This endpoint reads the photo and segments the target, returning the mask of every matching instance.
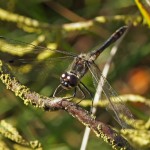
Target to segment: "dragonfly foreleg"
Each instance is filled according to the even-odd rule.
[[[58,97],[56,95],[60,93],[63,89],[61,85],[62,84],[58,85],[53,94],[53,97]]]
[[[61,93],[64,89],[64,87],[63,89],[61,85],[62,84],[58,85],[53,94],[53,97],[57,97],[57,95]],[[74,89],[74,92],[72,96],[66,98],[69,100],[73,100],[73,99],[76,95],[76,86]]]

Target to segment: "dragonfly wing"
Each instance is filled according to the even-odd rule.
[[[66,55],[75,57],[76,55],[76,54],[69,52],[59,50],[55,50],[41,46],[36,45],[29,43],[24,42],[17,40],[11,39],[1,36],[0,37],[0,49],[3,51],[11,53],[12,51],[12,54],[20,56],[23,56],[21,55],[29,52],[34,51],[34,53],[38,53],[42,51],[46,51],[50,53],[50,52],[53,53],[53,52],[56,53],[64,54]]]
[[[124,128],[129,128],[129,126],[122,118],[122,117],[126,117],[130,119],[133,119],[133,115],[132,114],[125,104],[124,103],[119,97],[115,91],[111,86],[103,75],[102,75],[100,70],[97,65],[93,62],[92,64],[88,64],[89,68],[90,71],[95,81],[95,85],[101,84],[102,89],[104,94],[108,100],[109,102],[109,103],[106,107],[106,108],[112,115],[119,124]]]
[[[59,62],[59,61],[73,59],[75,54],[73,54],[69,52],[59,50],[55,50],[40,46],[35,45],[28,43],[16,40],[11,39],[1,36],[0,37],[0,51],[3,53],[0,55],[0,59],[12,66],[20,66],[29,64],[30,66],[32,63],[32,67],[38,65],[41,70],[40,66],[42,66],[44,62],[44,65],[45,67],[50,68],[51,64],[52,64],[51,62]],[[34,70],[36,70],[35,68]]]
[[[59,84],[59,80],[60,76],[66,68],[67,63],[69,65],[72,60],[74,59],[74,55],[65,51],[52,50],[45,47],[38,46],[23,42],[3,37],[0,37],[0,59],[2,60],[9,65],[14,76],[23,84],[27,85],[32,89],[36,91],[36,89],[40,89],[46,87],[53,89],[50,91],[54,91],[55,87]]]

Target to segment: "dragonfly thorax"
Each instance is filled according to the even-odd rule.
[[[79,81],[79,78],[77,77],[78,76],[73,73],[69,72],[66,72],[62,74],[60,78],[60,82],[62,87],[67,90],[68,90],[77,86]]]

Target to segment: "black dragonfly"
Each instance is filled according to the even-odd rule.
[[[37,50],[46,50],[52,52],[50,51],[61,53],[73,58],[74,59],[70,66],[68,67],[67,71],[63,73],[60,77],[60,83],[53,93],[53,97],[56,97],[59,93],[61,91],[65,89],[66,90],[74,89],[74,92],[72,96],[67,99],[72,98],[76,96],[77,90],[81,92],[84,98],[85,96],[84,90],[85,91],[92,97],[91,93],[85,85],[81,82],[81,78],[86,74],[88,70],[90,71],[93,77],[94,81],[94,86],[95,84],[96,88],[100,80],[101,86],[104,93],[109,102],[109,103],[106,110],[111,111],[111,113],[123,128],[127,128],[128,126],[122,118],[121,116],[124,116],[130,118],[128,119],[133,119],[133,115],[127,107],[118,96],[114,89],[111,86],[102,74],[98,67],[94,62],[101,53],[109,46],[120,38],[128,28],[127,26],[123,26],[114,32],[100,47],[90,52],[86,53],[82,53],[79,55],[59,50],[52,50],[41,46],[37,46],[23,42],[10,39],[0,36],[0,49],[7,49],[7,47],[2,45],[4,42],[12,44],[25,45],[29,48],[33,48]],[[24,51],[23,47],[21,51]]]

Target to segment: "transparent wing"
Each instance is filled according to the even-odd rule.
[[[0,56],[0,60],[1,59],[11,65],[20,65],[20,66],[24,64],[38,64],[43,61],[44,61],[46,66],[46,64],[50,65],[50,62],[54,62],[60,61],[66,59],[73,59],[76,55],[72,53],[64,51],[59,50],[55,50],[40,46],[35,45],[28,43],[3,37],[4,36],[0,36],[0,51],[2,52]]]
[[[27,43],[10,39],[4,37],[0,37],[0,59],[9,64],[13,74],[17,77],[21,83],[27,85],[34,90],[38,89],[38,90],[47,86],[47,87],[51,87],[52,91],[56,90],[55,89],[59,84],[59,77],[68,66],[74,57],[74,54],[65,51],[57,50],[52,50],[44,47],[32,45],[32,44]]]
[[[115,91],[111,86],[103,75],[102,75],[100,70],[97,65],[93,62],[92,64],[88,64],[89,69],[95,81],[95,84],[96,86],[100,83],[102,87],[102,89],[104,93],[104,94],[109,101],[109,103],[106,108],[112,115],[116,120],[122,127],[123,128],[129,128],[129,125],[122,119],[122,115],[124,117],[130,118],[128,119],[133,119],[133,116],[129,109],[127,107],[119,97]]]
[[[32,51],[34,51],[34,53],[38,53],[42,51],[46,51],[50,53],[50,52],[52,53],[54,52],[67,55],[70,56],[76,56],[76,54],[69,52],[59,50],[55,50],[51,49],[41,46],[39,46],[28,43],[16,40],[7,38],[2,36],[0,36],[0,49],[3,51],[8,51],[13,53],[19,56],[20,56],[25,53]]]

